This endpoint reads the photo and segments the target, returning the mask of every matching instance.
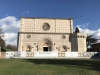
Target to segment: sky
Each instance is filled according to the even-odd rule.
[[[80,32],[83,32],[89,35],[95,35],[92,37],[98,38],[96,39],[100,39],[100,0],[0,0],[0,27],[4,33],[5,37],[2,38],[5,40],[7,46],[7,44],[17,45],[17,34],[19,30],[20,24],[20,17],[39,17],[56,18],[73,18],[73,22],[74,28],[77,27],[79,27]]]

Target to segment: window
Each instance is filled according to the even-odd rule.
[[[42,25],[43,30],[45,30],[45,31],[50,29],[50,25],[48,23],[44,23],[43,27]]]

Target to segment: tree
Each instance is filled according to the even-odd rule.
[[[15,45],[11,45],[9,44],[5,46],[5,49],[9,49],[13,51],[17,51],[17,47]]]
[[[88,35],[86,40],[87,44],[87,48],[89,45],[90,47],[92,43],[96,43],[97,41],[97,39],[92,37],[94,36],[93,35],[89,35],[89,37]]]
[[[4,47],[5,45],[5,41],[1,38],[4,37],[4,35],[1,28],[0,29],[0,47]]]
[[[78,26],[77,28],[76,26],[75,33],[79,33],[80,32]]]
[[[0,36],[0,47],[4,47],[5,46],[5,42]]]

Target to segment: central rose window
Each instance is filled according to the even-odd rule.
[[[50,29],[50,25],[48,23],[44,23],[44,26],[43,24],[42,29],[46,31]]]

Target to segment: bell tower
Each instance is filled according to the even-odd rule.
[[[72,52],[80,52],[78,53],[86,52],[87,48],[86,45],[86,41],[87,35],[84,33],[73,33],[71,36],[71,46]]]

